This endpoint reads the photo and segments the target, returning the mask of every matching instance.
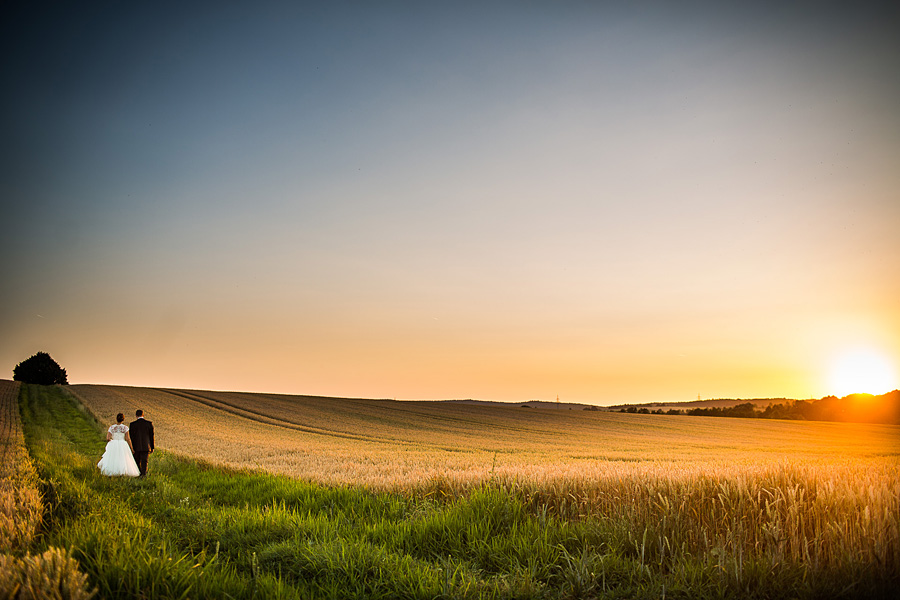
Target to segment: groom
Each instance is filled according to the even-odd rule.
[[[136,420],[130,423],[129,430],[135,462],[136,462],[140,472],[140,477],[145,477],[147,473],[148,455],[154,451],[154,432],[152,422],[143,418],[143,411],[139,409],[136,412]]]

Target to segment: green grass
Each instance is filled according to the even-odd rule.
[[[159,451],[150,457],[150,476],[143,480],[103,477],[95,467],[105,445],[102,427],[60,388],[22,385],[20,398],[26,441],[40,476],[44,508],[43,528],[33,550],[62,546],[77,560],[101,598],[753,598],[891,597],[899,580],[849,556],[842,567],[819,572],[803,561],[773,561],[769,555],[737,554],[713,542],[705,553],[667,545],[666,538],[655,535],[654,522],[639,529],[617,517],[572,520],[500,487],[487,484],[460,498],[414,497],[349,487],[331,488],[266,473],[222,469]]]

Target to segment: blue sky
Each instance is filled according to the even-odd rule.
[[[60,360],[72,381],[402,398],[562,399],[601,403],[727,396],[819,396],[827,394],[827,366],[848,348],[869,347],[897,366],[900,355],[899,291],[900,155],[900,14],[887,4],[745,3],[281,3],[79,5],[64,9],[16,2],[3,8],[3,108],[0,183],[7,228],[2,239],[1,359],[11,366],[41,349]]]

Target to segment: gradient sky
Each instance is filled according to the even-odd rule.
[[[218,3],[80,3],[69,9],[23,1],[3,3],[0,29],[2,93],[0,292],[0,375],[39,350],[51,353],[75,382],[396,398],[556,399],[603,404],[722,397],[820,397],[830,393],[828,374],[838,354],[867,347],[898,368],[900,353],[900,16],[896,3],[793,3],[424,2]]]

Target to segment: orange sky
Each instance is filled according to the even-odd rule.
[[[840,12],[773,6],[721,8],[718,4],[652,5],[648,10],[562,3],[548,9],[460,4],[450,7],[258,8],[204,11],[118,7],[96,15],[22,12],[6,22],[3,39],[18,45],[2,70],[11,91],[4,100],[1,180],[6,200],[0,304],[0,363],[12,367],[37,351],[47,351],[68,370],[70,382],[399,398],[556,399],[603,404],[723,397],[820,397],[833,392],[829,374],[845,349],[869,348],[900,373],[900,163],[897,15],[861,5]]]

